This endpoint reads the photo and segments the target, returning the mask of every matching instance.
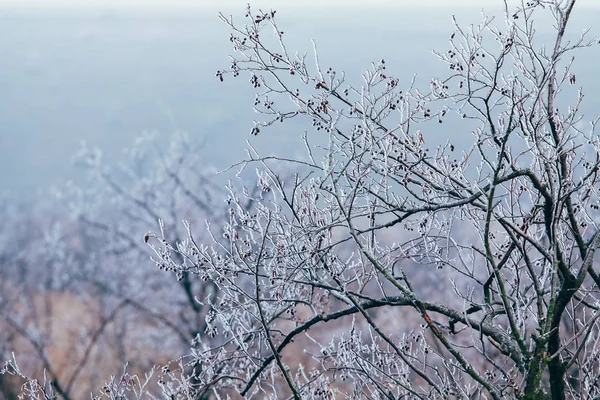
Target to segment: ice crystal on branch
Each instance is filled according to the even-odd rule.
[[[542,398],[581,398],[594,378],[582,374],[598,351],[593,338],[598,332],[595,307],[600,280],[592,259],[600,241],[595,217],[600,149],[594,124],[584,128],[579,110],[583,97],[580,89],[572,106],[562,109],[557,100],[574,81],[572,52],[597,42],[587,39],[587,30],[579,38],[567,39],[565,33],[575,1],[540,1],[505,10],[504,21],[484,15],[480,24],[466,28],[455,19],[448,50],[434,53],[448,68],[448,76],[431,78],[428,90],[417,88],[416,81],[394,76],[383,59],[370,66],[358,86],[333,67],[322,67],[314,42],[312,57],[288,51],[273,11],[247,9],[245,26],[221,14],[230,29],[234,51],[229,68],[216,72],[219,80],[249,74],[251,86],[257,91],[254,105],[261,118],[254,122],[253,134],[270,134],[264,129],[294,118],[311,124],[317,135],[305,135],[306,158],[262,157],[253,147],[240,167],[258,166],[257,195],[231,193],[228,222],[221,228],[211,227],[214,243],[203,248],[191,238],[178,250],[186,260],[203,259],[193,266],[219,286],[219,295],[210,313],[210,332],[223,340],[217,347],[204,347],[195,353],[200,364],[210,365],[207,386],[216,394],[304,398]],[[557,34],[551,47],[538,44],[533,34],[547,10],[553,16]],[[431,121],[448,127],[447,143],[440,145],[430,139]],[[281,163],[298,167],[293,179],[282,179]],[[177,271],[191,267],[166,256],[161,259]],[[474,138],[471,147],[460,147],[457,134]],[[243,198],[256,204],[252,213],[246,213],[240,202]]]

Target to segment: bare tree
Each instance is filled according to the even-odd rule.
[[[159,233],[148,240],[162,266],[179,274],[195,274],[216,284],[219,296],[208,300],[207,333],[221,338],[217,345],[201,342],[193,349],[195,387],[221,396],[238,394],[247,398],[323,398],[438,399],[449,398],[590,399],[600,396],[599,271],[593,257],[600,242],[598,222],[600,146],[594,120],[586,120],[580,111],[584,91],[577,86],[573,67],[574,53],[598,42],[587,38],[588,30],[572,35],[567,29],[576,0],[541,0],[524,3],[512,10],[505,2],[504,19],[485,16],[479,25],[464,26],[455,21],[448,48],[435,54],[449,69],[448,77],[433,78],[427,91],[389,73],[383,59],[364,74],[362,84],[352,85],[340,71],[320,65],[316,49],[313,58],[288,51],[274,12],[247,9],[245,26],[221,14],[229,28],[235,52],[229,68],[216,72],[219,79],[247,74],[257,92],[255,106],[263,118],[255,122],[252,135],[292,119],[310,122],[317,132],[304,135],[306,157],[262,156],[253,147],[239,167],[257,166],[259,194],[231,190],[229,215],[225,226],[211,229],[215,243],[198,242],[190,230],[185,240],[175,243]],[[545,43],[535,32],[553,22],[553,42]],[[282,164],[300,167],[294,179],[283,179],[279,172]],[[430,132],[443,129],[447,142],[437,145]],[[243,205],[249,198],[258,205],[251,213]],[[457,144],[467,135],[473,137],[470,147]]]
[[[179,223],[183,219],[193,219],[199,223],[201,233],[204,221],[220,220],[225,215],[224,190],[215,180],[216,170],[205,163],[202,155],[202,140],[191,140],[185,133],[176,133],[165,138],[149,134],[141,135],[132,147],[126,150],[128,162],[110,166],[103,162],[100,150],[83,147],[77,158],[78,162],[89,170],[93,183],[92,189],[83,191],[79,187],[65,193],[74,217],[87,233],[83,246],[89,259],[81,278],[82,282],[91,284],[107,297],[126,301],[141,314],[155,320],[170,332],[185,349],[190,342],[205,330],[204,315],[207,311],[194,299],[215,295],[214,283],[195,280],[186,273],[180,274],[176,285],[165,279],[158,269],[152,272],[139,266],[147,264],[148,253],[143,233],[160,220],[170,241],[178,241],[186,234]],[[99,260],[103,264],[100,269],[96,264]]]
[[[182,237],[181,220],[198,218],[200,232],[204,231],[203,220],[221,220],[226,211],[223,185],[217,183],[214,171],[203,160],[200,140],[192,140],[182,133],[169,135],[169,145],[165,145],[152,135],[142,135],[126,153],[124,161],[116,167],[103,162],[100,151],[84,147],[76,158],[91,174],[86,186],[69,185],[56,192],[58,198],[38,202],[18,209],[9,201],[0,213],[4,222],[0,247],[0,358],[7,361],[2,384],[6,393],[0,392],[0,398],[15,396],[23,382],[30,384],[28,394],[42,393],[49,398],[69,399],[86,397],[126,364],[128,374],[138,374],[186,355],[193,340],[211,340],[205,335],[207,309],[195,300],[216,296],[216,285],[182,273],[177,281],[169,279],[149,261],[149,251],[144,242],[143,233],[156,224],[159,216],[170,240],[177,241]],[[154,389],[159,378],[155,376]]]

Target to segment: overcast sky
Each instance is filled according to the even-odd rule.
[[[136,9],[140,10],[194,8],[196,9],[242,7],[249,1],[245,0],[0,0],[0,7],[37,8],[83,8],[120,9]],[[442,6],[446,8],[457,7],[465,7],[474,8],[499,6],[503,0],[372,0],[255,0],[249,2],[255,7],[305,7],[324,7],[328,6],[335,7],[343,6],[350,7],[364,7],[381,6],[401,8],[417,8],[438,7]],[[599,7],[600,0],[578,0],[578,6]],[[519,4],[521,0],[509,0],[509,4]]]
[[[276,9],[290,49],[311,52],[310,38],[316,40],[322,62],[345,71],[350,79],[358,79],[371,62],[384,57],[391,71],[400,78],[408,80],[417,72],[424,85],[428,79],[447,72],[431,53],[431,49],[444,49],[453,27],[449,16],[455,14],[462,23],[479,23],[479,10],[484,7],[489,15],[497,15],[503,0],[57,0],[0,0],[0,158],[0,196],[5,189],[24,194],[69,180],[76,176],[71,161],[83,140],[102,149],[109,164],[120,160],[122,150],[143,132],[150,131],[166,135],[175,130],[182,130],[208,142],[207,161],[223,168],[245,156],[244,149],[255,114],[252,109],[254,94],[244,80],[228,80],[222,85],[215,76],[215,71],[227,67],[230,53],[229,31],[216,17],[217,10],[232,15],[239,24],[247,1],[256,9]],[[600,48],[586,49],[585,58],[576,60],[578,82],[586,82],[586,105],[594,116],[600,108],[596,94],[600,91],[594,60],[600,59]],[[578,36],[582,28],[592,25],[592,36],[598,36],[600,0],[579,0],[570,34]],[[265,134],[253,139],[253,144],[266,151],[287,146],[295,152],[298,146],[286,135]],[[538,23],[540,30],[551,30],[551,23]],[[305,126],[293,126],[287,129],[302,131]],[[586,12],[585,7],[595,7],[595,12]]]

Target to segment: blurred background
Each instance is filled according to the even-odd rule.
[[[209,1],[181,0],[1,0],[0,5],[0,265],[0,362],[15,353],[23,371],[39,378],[45,368],[62,398],[85,398],[128,363],[131,370],[141,372],[185,354],[192,340],[203,336],[205,308],[195,300],[217,296],[212,285],[185,275],[178,280],[155,266],[142,239],[145,232],[158,230],[157,218],[165,219],[166,237],[171,243],[186,236],[180,220],[190,220],[199,238],[206,237],[205,221],[219,224],[225,216],[226,183],[234,174],[214,174],[244,157],[248,139],[263,153],[287,154],[300,151],[298,138],[311,124],[269,128],[256,137],[251,136],[254,94],[245,76],[219,82],[214,73],[229,66],[229,30],[216,18],[219,11],[243,24],[246,2],[234,0]],[[482,8],[502,20],[502,1],[492,0],[359,1],[355,0],[261,0],[252,3],[253,8],[274,9],[291,52],[312,53],[311,38],[316,41],[322,65],[345,71],[351,81],[357,82],[370,63],[385,58],[388,69],[406,86],[417,72],[417,84],[428,87],[430,78],[447,73],[431,51],[444,51],[453,28],[451,14],[466,25],[479,22]],[[596,47],[575,62],[574,71],[587,96],[582,112],[590,118],[600,109],[598,69],[600,54]],[[595,0],[580,0],[569,34],[576,38],[583,28],[597,24],[591,35],[599,36],[600,3]],[[426,133],[439,142],[458,137],[468,144],[470,135],[445,124]],[[0,399],[14,399],[22,382],[19,377],[0,375]],[[551,20],[540,32],[542,40],[550,40]]]
[[[221,85],[215,77],[215,70],[228,67],[229,41],[227,28],[216,18],[219,11],[242,21],[246,1],[154,0],[2,0],[0,4],[0,177],[0,192],[11,192],[23,196],[79,176],[72,166],[71,156],[78,151],[82,141],[101,148],[109,160],[117,160],[123,147],[144,131],[167,133],[179,130],[204,139],[211,150],[205,153],[206,159],[222,167],[241,157],[251,125],[253,96],[247,84],[230,80]],[[277,9],[280,23],[286,30],[290,48],[302,52],[312,52],[311,38],[316,40],[322,59],[357,76],[372,62],[384,57],[397,76],[409,79],[416,71],[426,83],[431,76],[443,73],[430,50],[443,48],[452,29],[451,13],[466,23],[477,23],[482,8],[498,14],[502,1],[490,0],[433,1],[300,1],[263,0],[251,3],[254,8]],[[598,4],[593,0],[582,0],[576,16],[581,29],[598,21]],[[260,146],[261,140],[274,146],[285,146],[287,134],[271,134],[267,141],[263,136],[255,139]],[[583,61],[576,66],[580,72],[594,74],[594,61]],[[589,94],[598,88],[598,79],[582,79]]]

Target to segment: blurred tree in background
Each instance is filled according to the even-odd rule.
[[[1,254],[0,320],[3,358],[10,359],[12,351],[18,355],[18,366],[33,376],[41,376],[45,370],[48,389],[62,398],[86,398],[127,363],[129,372],[142,374],[157,364],[165,364],[186,354],[192,341],[204,336],[207,308],[196,300],[216,297],[216,284],[181,273],[178,280],[167,279],[161,270],[151,268],[143,234],[160,219],[170,241],[182,240],[188,232],[182,230],[181,219],[193,221],[201,236],[205,222],[222,220],[225,216],[224,189],[216,183],[214,170],[203,161],[200,140],[190,141],[185,134],[178,133],[166,138],[145,134],[126,152],[125,162],[111,168],[103,163],[101,151],[83,146],[76,158],[77,165],[89,171],[89,180],[84,188],[71,183],[54,192],[55,196],[18,209],[7,202],[3,214],[4,227]],[[14,386],[4,383],[7,399],[9,387],[16,391],[19,379],[13,378]]]

